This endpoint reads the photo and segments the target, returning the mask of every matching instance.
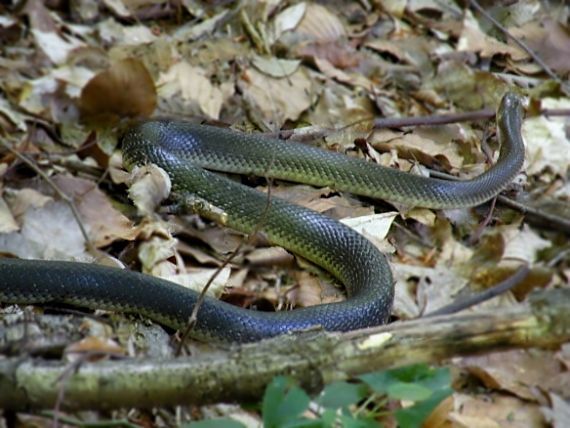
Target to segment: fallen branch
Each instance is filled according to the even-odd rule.
[[[454,356],[516,348],[539,347],[553,348],[570,340],[570,290],[550,290],[537,293],[529,298],[529,304],[488,312],[465,315],[450,315],[393,324],[377,328],[341,334],[331,334],[318,331],[280,337],[255,344],[232,347],[220,356],[168,359],[139,359],[84,363],[71,373],[65,363],[19,358],[0,359],[0,407],[8,409],[52,408],[57,401],[59,386],[65,388],[60,408],[69,410],[144,407],[180,404],[197,404],[259,400],[268,382],[276,375],[287,374],[298,380],[303,387],[312,392],[319,391],[323,385],[336,380],[348,379],[363,373],[421,362],[435,363]]]

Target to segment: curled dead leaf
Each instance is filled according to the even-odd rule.
[[[325,7],[316,3],[311,3],[307,5],[304,16],[296,30],[300,34],[308,37],[316,41],[335,41],[346,36],[346,31],[342,23],[339,18]]]
[[[153,214],[156,208],[162,201],[168,197],[171,189],[171,182],[167,173],[160,168],[154,165],[147,165],[147,166],[135,168],[131,175],[132,183],[129,189],[129,196],[141,214],[145,215],[149,215]]]
[[[110,68],[94,76],[82,90],[79,104],[82,121],[92,126],[108,126],[116,124],[122,117],[145,117],[150,115],[156,107],[156,91],[153,80],[143,63],[135,59],[129,58],[113,64]]]

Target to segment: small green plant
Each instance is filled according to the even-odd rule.
[[[354,383],[344,382],[336,382],[326,386],[320,395],[313,399],[290,378],[281,376],[275,378],[267,387],[261,405],[264,428],[320,428],[337,427],[358,428],[379,427],[378,419],[391,413],[396,420],[400,428],[419,428],[439,403],[452,393],[450,372],[447,368],[432,368],[426,365],[420,364],[396,369],[362,375]],[[244,428],[239,422],[227,418],[215,420],[204,421],[188,424],[192,428]],[[388,412],[390,401],[405,401],[407,405],[392,412]]]

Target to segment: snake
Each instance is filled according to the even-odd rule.
[[[130,126],[120,137],[124,165],[129,169],[153,163],[164,169],[170,177],[174,196],[200,198],[223,212],[226,226],[248,234],[260,227],[270,242],[321,266],[345,287],[347,298],[343,301],[274,312],[241,308],[207,296],[201,303],[190,335],[199,340],[222,342],[252,342],[283,334],[317,327],[334,332],[342,332],[382,325],[389,321],[394,298],[394,284],[390,266],[385,255],[366,238],[349,227],[323,214],[266,194],[237,182],[220,172],[253,175],[328,187],[335,190],[407,205],[440,209],[469,207],[484,203],[501,192],[522,169],[525,154],[521,126],[524,109],[522,98],[513,92],[507,92],[500,101],[496,116],[498,138],[500,149],[497,161],[483,173],[469,180],[452,181],[412,174],[309,145],[268,138],[255,133],[241,133],[230,129],[165,119],[148,119]],[[199,293],[165,280],[129,270],[69,261],[49,261],[0,258],[0,304],[58,304],[139,314],[171,329],[184,329],[199,298]]]

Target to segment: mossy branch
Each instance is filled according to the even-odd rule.
[[[244,402],[259,399],[268,383],[275,375],[286,374],[295,378],[309,391],[316,392],[325,384],[337,380],[349,379],[362,373],[420,362],[437,363],[450,357],[507,349],[534,347],[549,348],[556,347],[570,340],[570,290],[551,290],[538,293],[529,298],[529,303],[496,311],[460,315],[448,315],[393,324],[379,328],[341,334],[326,333],[318,331],[280,337],[254,344],[232,347],[217,357],[188,357],[172,359],[136,359],[85,363],[71,367],[65,363],[25,358],[7,358],[0,361],[0,407],[6,409],[53,408],[63,387],[61,409],[107,409],[123,407],[146,407],[180,404],[202,404],[218,402]]]

